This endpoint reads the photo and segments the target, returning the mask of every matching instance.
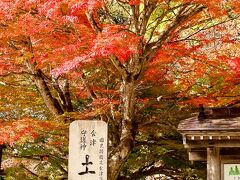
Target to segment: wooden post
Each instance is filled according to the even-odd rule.
[[[4,146],[0,145],[0,179],[2,174],[3,176],[3,169],[1,167],[2,159],[3,147]]]
[[[207,180],[219,180],[221,179],[220,174],[221,174],[220,171],[220,155],[219,151],[220,152],[219,148],[214,147],[210,147],[208,148],[207,149]]]
[[[4,146],[0,145],[0,171],[1,169],[2,157],[2,151],[3,147]]]

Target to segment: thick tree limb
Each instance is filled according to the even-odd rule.
[[[63,90],[61,89],[59,84],[58,79],[52,79],[53,86],[55,90],[56,90],[61,102],[61,104],[64,110],[68,112],[72,112],[73,110],[73,109],[70,96],[69,89],[69,85],[67,80],[64,80]]]
[[[35,84],[39,91],[46,105],[52,114],[56,116],[64,113],[60,105],[57,100],[53,97],[49,88],[44,78],[41,70],[39,69],[36,70],[33,65],[28,62],[26,62],[28,69],[32,72],[30,73],[34,74],[33,79],[35,83]]]

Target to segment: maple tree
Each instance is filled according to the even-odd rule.
[[[115,1],[93,0],[1,0],[0,5],[0,75],[6,80],[12,81],[12,78],[6,79],[15,74],[26,78],[28,83],[33,83],[41,96],[45,105],[56,121],[70,122],[76,119],[98,118],[109,123],[109,179],[116,179],[120,171],[127,159],[136,142],[136,136],[139,132],[140,121],[137,114],[148,107],[152,103],[151,98],[145,98],[141,91],[150,85],[162,84],[161,88],[174,92],[177,99],[189,95],[196,94],[201,91],[205,93],[203,88],[206,84],[205,89],[220,76],[224,68],[228,69],[229,60],[238,55],[231,52],[231,56],[226,56],[228,46],[238,44],[237,39],[238,35],[237,26],[229,33],[222,30],[233,28],[222,25],[237,21],[240,8],[237,1],[233,0],[226,1],[220,0],[209,1],[201,0],[119,0]],[[204,97],[196,102],[205,102]],[[158,96],[166,95],[166,92],[161,92]]]

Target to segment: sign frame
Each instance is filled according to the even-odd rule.
[[[238,180],[238,178],[233,179],[235,178],[230,179],[232,178],[228,178],[226,179],[225,176],[226,175],[224,171],[227,171],[223,168],[227,168],[230,165],[238,165],[239,171],[240,169],[240,156],[236,155],[225,155],[221,157],[221,180],[233,180]],[[240,178],[240,175],[239,176]]]

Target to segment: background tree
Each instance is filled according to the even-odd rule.
[[[178,103],[188,97],[198,93],[203,85],[208,85],[212,83],[215,77],[219,77],[222,70],[228,70],[228,59],[239,54],[230,52],[226,57],[227,49],[223,51],[222,47],[226,47],[230,44],[237,44],[238,30],[238,12],[240,8],[236,1],[227,1],[217,0],[209,2],[201,0],[175,0],[165,1],[161,0],[155,1],[150,0],[138,1],[110,1],[92,0],[74,1],[62,0],[58,1],[46,0],[23,0],[17,1],[0,1],[0,52],[1,76],[5,76],[4,81],[14,74],[25,76],[26,82],[33,83],[42,98],[45,105],[56,121],[70,122],[76,119],[91,118],[98,118],[107,122],[109,126],[109,179],[116,179],[134,147],[136,147],[137,139],[144,122],[155,119],[154,114],[149,118],[146,114],[141,115],[147,108],[157,105],[156,110],[161,110],[166,107],[162,100],[172,100],[173,104]],[[224,23],[232,23],[236,23],[233,31],[221,33]],[[154,91],[154,86],[167,91],[158,92],[157,96],[147,96],[147,92]],[[197,102],[204,102],[203,98]]]

